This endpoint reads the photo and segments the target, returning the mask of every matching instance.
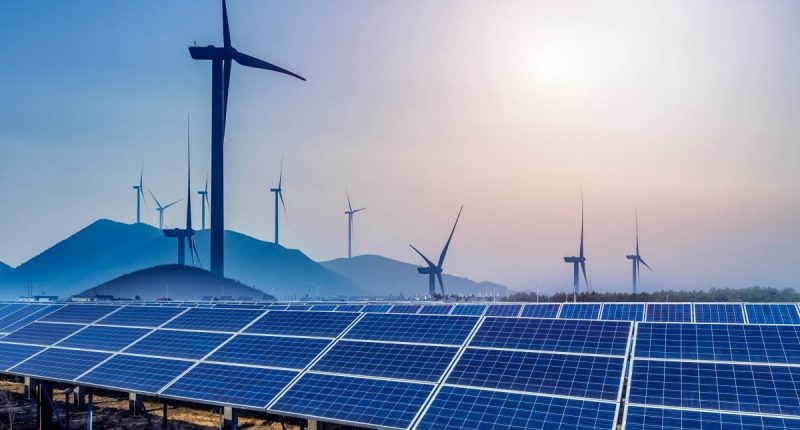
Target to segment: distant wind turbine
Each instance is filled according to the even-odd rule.
[[[137,224],[141,223],[140,211],[141,207],[141,202],[144,201],[146,205],[146,201],[143,189],[143,162],[140,172],[140,180],[138,185],[133,186],[134,191],[135,189],[137,202],[136,209],[136,222]]]
[[[276,188],[271,188],[269,191],[275,194],[274,217],[274,226],[275,236],[274,243],[279,245],[279,200],[283,208],[285,216],[288,221],[288,214],[286,211],[285,203],[283,198],[282,179],[283,159],[282,157],[281,162],[279,180],[278,184]]]
[[[435,264],[410,243],[410,245],[413,250],[418,253],[427,264],[427,267],[418,267],[417,269],[419,274],[427,274],[429,278],[429,293],[432,297],[436,292],[436,279],[438,279],[443,298],[445,295],[442,276],[443,270],[443,264],[455,230],[463,208],[463,204],[460,209],[452,230],[448,239],[444,247],[441,252],[438,262]]]
[[[163,230],[165,237],[172,237],[177,238],[178,244],[178,265],[185,265],[185,249],[188,244],[189,251],[193,266],[196,258],[199,265],[200,260],[196,245],[194,238],[195,232],[192,227],[191,212],[191,170],[190,151],[189,120],[187,116],[187,193],[186,220],[185,229],[176,228]]]
[[[222,0],[222,11],[224,46],[218,47],[211,45],[204,47],[192,46],[188,48],[193,59],[198,60],[210,60],[212,64],[212,113],[211,190],[212,199],[211,204],[211,272],[224,276],[224,199],[223,148],[230,81],[231,67],[231,61],[235,61],[243,66],[279,72],[305,81],[305,78],[287,70],[240,52],[232,47],[228,21],[226,2]]]
[[[576,302],[579,291],[579,280],[580,282],[579,272],[582,271],[584,280],[588,290],[590,288],[586,274],[586,259],[584,255],[584,216],[583,197],[583,193],[581,193],[581,222],[580,245],[579,254],[578,256],[564,257],[564,262],[573,264],[573,278],[574,294],[573,298]]]
[[[156,210],[159,214],[159,229],[163,229],[163,224],[164,214],[165,210],[182,200],[177,200],[164,206],[163,207],[149,188],[148,187],[148,191],[157,205]]]
[[[205,230],[206,226],[206,208],[211,206],[209,205],[208,190],[208,175],[207,175],[204,189],[196,192],[201,196],[201,230]]]
[[[634,295],[637,294],[638,283],[640,276],[640,264],[643,265],[652,272],[653,270],[642,258],[640,254],[639,247],[638,220],[638,213],[635,209],[635,247],[636,253],[633,255],[627,255],[626,258],[632,261],[632,291]]]
[[[349,196],[349,192],[346,191],[347,198],[349,210],[344,212],[348,217],[348,258],[352,258],[352,242],[353,220],[354,214],[358,212],[362,211],[366,209],[366,207],[357,209],[354,210],[351,204]]]

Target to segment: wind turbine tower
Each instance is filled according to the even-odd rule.
[[[284,213],[288,221],[288,216],[285,205],[282,192],[282,178],[283,158],[281,161],[279,180],[278,184],[276,188],[270,188],[270,192],[274,193],[275,197],[274,212],[274,227],[275,237],[274,242],[276,245],[279,244],[279,199],[281,204],[283,207]]]
[[[583,196],[581,194],[581,226],[579,256],[564,257],[564,261],[567,263],[573,264],[573,287],[574,285],[573,301],[577,301],[577,296],[579,292],[580,281],[579,272],[582,271],[585,284],[588,290],[589,285],[586,273],[586,259],[584,253],[584,219]]]
[[[635,254],[626,256],[626,258],[632,261],[632,294],[637,294],[638,283],[640,276],[640,265],[643,265],[652,272],[653,270],[642,258],[640,254],[639,247],[638,222],[638,214],[635,210]]]
[[[226,117],[232,60],[243,66],[257,68],[282,73],[304,80],[301,76],[287,70],[240,52],[232,47],[228,21],[226,1],[222,0],[222,19],[224,44],[222,48],[211,45],[204,47],[195,46],[189,47],[191,57],[196,60],[207,60],[212,62],[212,116],[211,187],[211,271],[219,275],[224,275],[224,195],[223,152]]]
[[[358,212],[362,211],[366,209],[366,207],[357,209],[353,209],[350,200],[349,196],[349,192],[346,192],[348,202],[348,206],[349,210],[344,212],[348,217],[348,258],[352,258],[352,240],[353,222],[354,214]]]
[[[438,279],[443,298],[445,294],[442,277],[444,260],[449,247],[463,208],[463,205],[460,209],[452,230],[448,239],[440,255],[438,262],[435,264],[410,243],[410,245],[413,250],[418,253],[427,264],[427,267],[418,267],[417,269],[419,274],[424,274],[428,275],[429,281],[429,293],[432,297],[436,292],[436,280]]]
[[[185,249],[188,244],[188,246],[193,265],[195,260],[195,256],[197,256],[197,261],[200,261],[194,238],[195,232],[192,227],[191,212],[191,175],[190,152],[189,122],[187,117],[187,193],[186,220],[185,229],[176,228],[163,230],[165,237],[172,237],[177,238],[178,244],[178,265],[185,265]]]
[[[197,191],[197,194],[201,196],[201,230],[205,230],[206,226],[206,209],[209,205],[208,190],[208,175],[206,178],[205,186],[203,190]]]
[[[137,224],[141,223],[140,211],[141,207],[141,203],[144,198],[143,183],[143,164],[140,173],[140,180],[138,185],[133,186],[134,191],[135,189],[137,202],[136,207],[136,222]]]

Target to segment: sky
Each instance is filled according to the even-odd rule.
[[[444,267],[447,272],[506,284],[517,290],[564,291],[571,287],[572,271],[562,258],[578,252],[582,187],[585,197],[587,270],[596,291],[627,291],[630,287],[630,255],[634,244],[634,209],[638,210],[642,256],[655,271],[642,273],[641,290],[752,286],[800,287],[800,155],[799,2],[786,1],[479,1],[289,1],[231,0],[228,6],[233,44],[237,49],[304,75],[306,82],[263,71],[233,66],[225,145],[226,227],[266,240],[273,240],[273,201],[268,189],[276,184],[282,156],[288,223],[282,219],[281,243],[322,261],[347,255],[346,189],[356,206],[367,206],[355,219],[354,250],[418,263],[408,243],[437,258],[461,204],[465,209]],[[67,2],[4,2],[0,8],[0,47],[5,54],[0,79],[0,261],[16,266],[98,218],[135,221],[135,185],[143,162],[145,183],[163,202],[185,197],[186,115],[191,115],[193,187],[200,190],[210,165],[210,64],[190,59],[188,45],[222,44],[221,6],[216,0],[75,1]],[[166,225],[180,226],[183,202],[166,212]],[[143,220],[158,225],[153,203],[148,203]],[[199,200],[194,200],[195,218],[199,223]]]

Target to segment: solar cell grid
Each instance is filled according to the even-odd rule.
[[[387,313],[390,309],[393,306],[386,304],[372,304],[370,305],[366,305],[362,310],[362,312],[367,313]]]
[[[212,361],[300,369],[304,368],[325,348],[329,345],[330,341],[326,339],[315,339],[272,336],[238,335],[213,354],[208,360]]]
[[[648,303],[646,309],[646,316],[645,320],[651,322],[692,322],[692,306],[688,303]]]
[[[259,310],[237,309],[196,308],[192,308],[187,311],[166,325],[166,328],[200,330],[230,332],[237,332],[246,326],[263,313],[265,311]]]
[[[46,306],[42,306],[38,311],[22,317],[20,317],[13,322],[6,325],[0,329],[0,332],[9,333],[17,330],[33,322],[38,320],[44,316],[63,307],[63,305],[50,305]],[[12,317],[17,315],[16,313]]]
[[[424,305],[418,314],[435,315],[446,315],[450,313],[453,307],[452,305]]]
[[[43,311],[47,310],[47,306],[39,305],[27,305],[20,308],[16,311],[0,319],[0,329],[3,333],[11,331],[5,328],[20,321],[29,316],[35,316],[37,320],[40,315],[44,315]]]
[[[3,338],[3,342],[13,342],[49,346],[63,339],[86,326],[82,325],[74,324],[39,323],[34,322],[14,332]]]
[[[149,329],[99,326],[89,326],[60,343],[59,346],[83,349],[98,350],[114,352],[119,351],[141,337],[148,333]]]
[[[8,344],[0,342],[0,371],[4,371],[25,359],[42,350],[42,347],[27,345]]]
[[[184,308],[158,307],[132,306],[127,306],[98,321],[97,324],[117,325],[121,326],[158,327],[182,312],[184,312]]]
[[[481,304],[459,304],[461,305],[456,305],[450,315],[476,316],[480,316],[484,313],[486,306]]]
[[[485,315],[490,316],[503,316],[514,317],[518,316],[521,310],[522,306],[520,305],[489,305],[486,311]]]
[[[748,322],[752,324],[800,324],[800,317],[797,308],[794,304],[746,304],[745,308],[747,315]]]
[[[450,364],[459,349],[454,347],[347,341],[341,341],[336,344],[313,366],[312,370],[339,373],[433,382],[437,382]]]
[[[446,430],[479,429],[505,430],[520,429],[556,430],[610,430],[615,428],[616,405],[611,403],[483,390],[444,386],[436,396],[417,426],[418,430]]]
[[[120,306],[102,305],[86,305],[70,304],[42,318],[42,321],[74,323],[91,323],[98,320],[112,312],[120,308]]]
[[[364,305],[358,304],[346,304],[344,305],[339,305],[336,309],[336,311],[343,312],[359,312],[363,309]]]
[[[694,308],[695,322],[722,323],[745,323],[744,316],[741,304],[731,304],[695,303]]]
[[[74,380],[79,376],[104,360],[111,355],[106,353],[56,348],[50,348],[14,367],[8,370],[12,373],[41,378],[67,381]]]
[[[80,378],[80,382],[111,388],[127,390],[138,392],[155,394],[162,388],[191,366],[193,362],[157,358],[133,356],[121,354],[113,357],[87,374]]]
[[[450,345],[461,345],[471,331],[478,320],[478,317],[427,315],[381,314],[366,314],[358,323],[349,330],[345,337],[351,339],[439,344]]]
[[[359,315],[358,313],[340,312],[289,311],[274,311],[270,310],[267,314],[247,329],[247,333],[326,337],[336,337],[350,325]]]
[[[19,304],[5,304],[0,310],[0,321],[7,316],[20,310],[21,309],[31,305]]]
[[[303,311],[310,310],[312,306],[308,305],[292,305],[288,306],[287,310],[294,311]]]
[[[221,333],[182,331],[159,329],[148,335],[125,350],[126,353],[158,356],[172,358],[195,359],[201,359],[228,339],[231,335]]]
[[[693,430],[719,429],[724,430],[800,430],[800,420],[786,418],[711,412],[707,412],[634,406],[627,407],[625,430],[670,430],[674,429]]]
[[[333,311],[336,309],[337,305],[315,305],[310,309],[313,311]]]
[[[522,317],[543,318],[556,318],[560,309],[560,304],[527,304],[523,309],[521,315]]]
[[[645,305],[642,303],[605,303],[602,308],[602,314],[601,319],[604,320],[631,321],[642,321],[644,317],[644,309]]]
[[[600,313],[601,305],[598,303],[566,303],[561,306],[561,311],[558,318],[565,319],[598,319]]]
[[[396,314],[416,314],[420,309],[423,305],[394,305],[389,311],[389,313]]]

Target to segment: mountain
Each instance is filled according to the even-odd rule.
[[[21,265],[4,276],[0,275],[0,298],[10,298],[24,293],[28,283],[32,282],[37,293],[43,292],[64,297],[78,293],[128,273],[155,266],[175,263],[177,259],[177,244],[175,239],[165,238],[159,229],[145,224],[125,224],[109,220],[98,220]],[[317,264],[301,252],[263,241],[233,231],[225,231],[226,275],[278,297],[311,295],[327,297],[348,296],[362,296],[366,293],[352,281]],[[198,232],[196,238],[202,267],[208,268],[206,259],[209,254],[209,230]]]
[[[12,267],[2,262],[0,262],[0,277],[1,277],[14,270]]]
[[[319,263],[323,266],[352,280],[363,289],[368,291],[375,296],[416,296],[428,293],[428,277],[418,274],[415,265],[376,255],[362,255],[349,258],[341,258]],[[444,274],[443,279],[446,293],[462,294],[490,294],[494,292],[500,295],[506,295],[510,293],[509,289],[502,285],[489,282],[476,282],[467,278]]]
[[[93,288],[87,289],[78,295],[88,297],[99,295],[112,295],[116,297],[134,299],[138,296],[145,300],[153,300],[164,297],[176,300],[191,300],[206,296],[213,296],[249,297],[257,300],[269,298],[264,292],[234,280],[216,275],[198,268],[173,264],[153,267],[124,275]]]

